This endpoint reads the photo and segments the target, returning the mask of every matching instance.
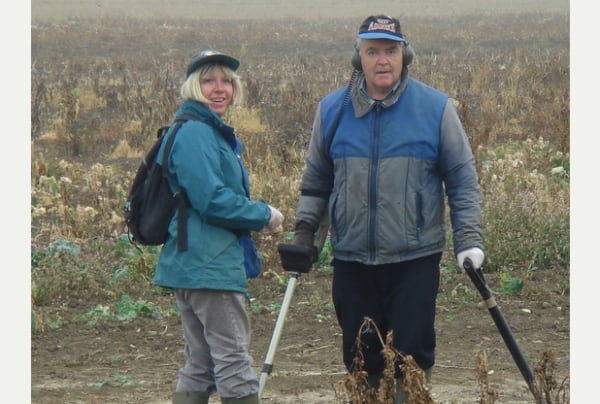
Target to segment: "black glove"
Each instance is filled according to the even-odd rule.
[[[284,270],[289,271],[303,273],[308,273],[311,269],[312,265],[318,258],[318,253],[317,249],[314,245],[314,232],[309,225],[304,222],[297,223],[294,237],[291,244],[278,244],[278,250]]]

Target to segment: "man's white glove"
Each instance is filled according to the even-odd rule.
[[[457,258],[458,265],[457,272],[460,273],[464,273],[464,263],[465,259],[469,258],[470,259],[475,270],[479,269],[482,265],[485,257],[484,253],[481,249],[477,247],[471,248],[458,253]]]
[[[268,204],[271,213],[270,218],[265,230],[274,233],[280,232],[282,229],[282,225],[284,217],[280,211]]]

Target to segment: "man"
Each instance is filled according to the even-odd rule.
[[[404,355],[411,355],[430,380],[436,345],[434,324],[440,272],[439,265],[446,241],[445,199],[447,195],[453,234],[454,249],[460,270],[468,257],[476,270],[482,265],[484,258],[478,179],[470,144],[450,98],[441,92],[409,76],[407,67],[413,57],[413,52],[396,18],[381,15],[368,17],[359,27],[352,64],[358,74],[348,89],[342,88],[322,98],[316,111],[296,213],[295,234],[291,249],[279,248],[284,267],[293,267],[298,260],[298,251],[305,251],[305,262],[314,262],[322,244],[322,229],[330,231],[334,269],[332,295],[337,317],[343,336],[343,360],[348,370],[353,371],[353,357],[361,350],[370,385],[377,388],[385,364],[377,334],[367,327],[362,335],[357,335],[366,316],[371,318],[383,336],[393,330],[393,346]],[[405,402],[407,393],[402,389],[402,373],[396,368],[397,404]],[[359,348],[354,345],[358,336],[362,344]]]

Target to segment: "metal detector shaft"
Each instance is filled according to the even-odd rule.
[[[262,369],[259,382],[259,400],[262,396],[262,393],[266,382],[267,376],[273,371],[273,359],[281,334],[287,313],[291,300],[299,273],[295,272],[291,272],[284,298],[278,317],[268,350]]]
[[[508,324],[502,314],[490,290],[487,285],[481,268],[475,270],[470,259],[466,258],[463,265],[467,274],[478,290],[482,297],[504,341],[535,399],[537,403],[545,403],[544,399],[536,388],[533,374],[514,337]]]

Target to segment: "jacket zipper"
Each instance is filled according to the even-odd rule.
[[[380,117],[382,109],[381,102],[377,100],[375,107],[375,115],[374,130],[371,149],[371,159],[369,177],[369,199],[368,203],[369,209],[369,215],[367,237],[369,261],[373,263],[376,253],[375,233],[376,235],[376,220],[377,210],[376,206],[377,196],[377,187],[378,167],[379,153],[380,131]]]

